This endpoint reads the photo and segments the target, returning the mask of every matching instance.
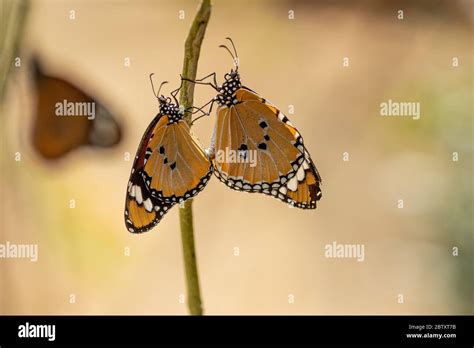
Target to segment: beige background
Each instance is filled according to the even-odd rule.
[[[194,203],[198,264],[205,311],[210,314],[472,314],[472,25],[468,1],[415,2],[416,7],[393,1],[380,6],[376,1],[340,2],[335,8],[326,2],[256,1],[215,1],[199,64],[200,77],[216,70],[220,79],[231,67],[231,59],[218,45],[231,35],[239,50],[242,82],[281,108],[298,128],[323,178],[323,197],[315,211],[294,210],[268,196],[233,192],[213,178]],[[168,80],[177,86],[182,65],[183,45],[198,1],[82,1],[33,1],[22,48],[23,62],[34,52],[44,59],[47,72],[68,78],[105,101],[124,125],[125,139],[115,150],[80,149],[57,164],[45,163],[29,148],[29,128],[32,112],[29,71],[26,63],[13,74],[1,124],[5,137],[2,158],[2,221],[0,242],[39,244],[39,261],[1,259],[0,313],[8,314],[186,314],[186,306],[178,301],[185,289],[177,207],[173,209],[153,231],[140,235],[128,234],[123,223],[124,195],[132,162],[123,161],[125,151],[134,154],[140,138],[158,109],[147,76],[154,71],[156,80]],[[421,119],[380,117],[379,104],[388,100],[421,102]],[[365,261],[324,258],[324,246],[333,242],[365,244]],[[200,120],[193,130],[207,147],[215,116]],[[196,105],[202,105],[212,97],[212,90],[202,87],[196,90]],[[398,9],[405,10],[405,20],[397,20]],[[21,163],[13,160],[17,150],[23,154]],[[459,57],[460,67],[452,67],[452,57]],[[350,59],[350,67],[342,67],[343,56]],[[452,247],[460,248],[460,256],[452,257]],[[131,67],[123,67],[124,57],[131,58]],[[77,208],[69,209],[69,199],[76,199]],[[70,9],[76,10],[76,20],[68,19]],[[288,10],[295,10],[295,20],[288,20]],[[460,160],[453,163],[452,152],[458,151]],[[342,152],[349,152],[350,161],[342,161]],[[288,105],[295,105],[295,115],[288,114]],[[397,209],[397,200],[404,199],[404,209]],[[69,294],[76,294],[76,304],[69,303]],[[185,11],[185,20],[178,19],[180,9]],[[404,295],[404,304],[397,303],[399,293]],[[131,256],[124,256],[125,247],[130,247]],[[240,248],[240,256],[234,256],[234,247]]]

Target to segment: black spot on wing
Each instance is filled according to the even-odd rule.
[[[243,151],[244,151],[248,150],[248,146],[245,144],[241,144],[239,148],[238,149],[238,150]]]

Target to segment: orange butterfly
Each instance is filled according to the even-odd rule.
[[[32,143],[37,152],[44,158],[52,160],[60,158],[72,151],[84,145],[89,145],[97,147],[111,147],[117,144],[121,138],[121,128],[116,120],[104,106],[78,87],[63,79],[45,74],[37,59],[33,58],[34,89],[37,97],[37,101],[33,126]]]
[[[174,204],[182,202],[197,195],[206,185],[212,173],[212,166],[204,151],[199,144],[197,139],[193,136],[187,123],[184,119],[185,110],[180,108],[176,96],[181,87],[171,93],[175,103],[168,97],[158,96],[160,90],[164,83],[163,81],[156,95],[160,105],[159,112],[147,128],[142,138],[133,164],[127,189],[125,209],[125,223],[128,230],[133,233],[138,233],[148,231],[158,223],[164,215]]]
[[[225,45],[219,46],[226,49],[233,58],[236,68],[225,75],[225,81],[220,87],[216,80],[216,72],[201,79],[192,82],[211,86],[218,92],[217,96],[204,106],[210,104],[208,115],[211,111],[215,101],[218,105],[216,125],[208,152],[211,157],[215,175],[230,188],[241,191],[262,193],[276,198],[293,206],[304,209],[316,209],[316,203],[322,196],[320,187],[321,178],[303,142],[303,138],[285,115],[275,106],[249,88],[242,85],[238,71],[238,57],[233,40],[226,38],[231,42],[234,53]],[[212,76],[214,82],[202,82]],[[229,152],[235,156],[226,156]],[[255,161],[249,161],[253,157]]]

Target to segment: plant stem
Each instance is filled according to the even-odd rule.
[[[184,203],[184,207],[179,209],[180,222],[186,279],[187,289],[187,301],[189,310],[192,315],[202,315],[203,313],[200,291],[196,257],[194,238],[193,216],[192,209],[192,200],[189,200]],[[210,0],[203,0],[195,17],[191,26],[185,45],[184,59],[182,76],[188,79],[196,80],[197,68],[201,46],[211,11],[211,5]],[[193,106],[194,88],[194,84],[184,80],[180,95],[180,104],[186,109]],[[187,113],[184,117],[189,125],[191,122],[191,113]]]

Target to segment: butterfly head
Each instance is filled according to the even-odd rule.
[[[219,105],[223,105],[230,106],[235,104],[239,101],[236,98],[236,92],[241,86],[240,76],[237,70],[232,69],[230,73],[226,73],[224,77],[226,81],[222,85],[219,90],[219,94],[217,96],[217,101]]]
[[[175,123],[183,119],[184,113],[184,109],[180,107],[175,103],[173,103],[170,97],[166,97],[162,95],[161,94],[158,98],[158,99],[160,106],[159,112],[161,115],[165,115],[169,118],[169,122],[171,123]]]

